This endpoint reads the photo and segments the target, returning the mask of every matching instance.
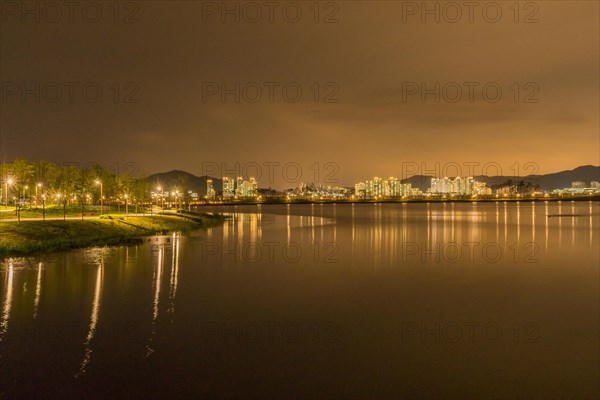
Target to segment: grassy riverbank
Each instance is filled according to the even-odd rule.
[[[172,231],[188,232],[194,229],[218,225],[224,222],[224,217],[220,215],[186,213],[186,215],[181,214],[146,216],[138,216],[108,215],[98,218],[81,221],[77,220],[60,221],[56,220],[40,221],[4,222],[0,223],[0,256],[13,255],[24,255],[41,252],[66,250],[70,249],[97,246],[128,244],[139,242],[141,237]]]
[[[44,216],[48,219],[56,219],[64,217],[81,217],[82,213],[82,207],[71,205],[66,207],[54,205],[49,205],[44,208],[40,207],[24,207],[19,210],[21,219],[42,219]],[[140,207],[137,209],[132,206],[128,208],[124,207],[119,207],[106,205],[103,210],[105,214],[120,214],[124,215],[129,214],[141,214],[144,212],[150,215],[149,209],[144,210]],[[2,206],[0,209],[0,220],[17,219],[17,211],[15,207],[8,207]],[[101,206],[86,206],[83,210],[84,217],[92,217],[101,215]]]

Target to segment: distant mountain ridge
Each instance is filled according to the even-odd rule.
[[[533,175],[517,177],[513,176],[473,176],[475,180],[486,182],[490,186],[503,184],[509,180],[526,182],[539,185],[541,190],[548,190],[570,187],[572,181],[582,181],[589,185],[590,181],[600,181],[600,166],[585,165],[569,170],[547,174]],[[171,170],[173,171],[152,174],[148,178],[151,190],[155,191],[158,186],[163,187],[165,191],[175,187],[182,188],[182,184],[186,183],[187,189],[202,196],[206,196],[207,184],[207,180],[212,179],[214,188],[217,193],[222,192],[222,179],[208,176],[196,176],[186,171],[178,170]],[[413,187],[426,191],[430,187],[433,176],[429,175],[416,175],[401,181],[404,183],[411,183]]]
[[[186,189],[196,193],[202,196],[206,196],[207,192],[207,180],[212,179],[214,188],[217,193],[222,191],[222,179],[205,176],[199,177],[188,172],[180,170],[173,170],[168,172],[156,173],[148,176],[148,181],[150,186],[150,190],[156,191],[157,187],[161,187],[166,191],[171,189],[177,187],[183,190]]]
[[[474,176],[473,178],[478,181],[482,181],[486,183],[490,186],[503,184],[509,180],[516,181],[522,181],[536,185],[539,185],[541,190],[547,190],[545,191],[570,187],[572,182],[577,181],[582,181],[589,185],[591,181],[600,181],[600,166],[585,165],[569,170],[553,173],[540,175],[516,176]],[[404,183],[411,183],[413,187],[416,187],[424,191],[430,187],[433,176],[427,175],[416,175],[401,181]]]

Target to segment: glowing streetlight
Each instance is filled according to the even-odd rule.
[[[9,178],[5,181],[5,204],[8,208],[9,203],[8,202],[8,187],[13,185],[13,180]]]
[[[98,179],[95,182],[96,185],[100,185],[101,205],[101,214],[103,214],[103,185],[102,181]]]
[[[128,215],[128,194],[124,194],[126,209],[126,215]]]
[[[161,193],[161,206],[164,210],[164,195],[163,188],[159,186],[158,188],[157,186],[157,191],[160,191]]]
[[[63,202],[63,220],[66,220],[66,195]],[[62,195],[63,194],[59,193],[55,195],[59,202],[60,202],[61,197],[62,199]]]

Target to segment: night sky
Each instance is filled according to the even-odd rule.
[[[283,10],[284,1],[272,11],[260,1],[253,10],[243,3],[227,2],[234,14],[221,15],[222,2],[162,1],[121,2],[117,15],[112,2],[80,3],[70,16],[67,7],[55,23],[56,9],[22,15],[21,3],[2,1],[1,48],[1,160],[7,163],[18,157],[63,162],[136,163],[145,174],[180,169],[199,175],[207,171],[207,163],[241,164],[279,162],[273,182],[267,180],[265,167],[260,186],[290,187],[281,177],[284,163],[296,163],[302,168],[303,180],[312,182],[316,161],[321,176],[333,172],[340,184],[348,185],[375,176],[401,176],[403,162],[414,162],[432,171],[436,163],[499,163],[507,174],[511,165],[535,162],[539,173],[549,173],[588,164],[599,165],[599,3],[595,1],[551,1],[521,4],[517,15],[512,2],[496,2],[503,15],[495,19],[496,8],[474,8],[471,23],[468,9],[463,7],[461,17],[450,6],[439,12],[440,22],[416,9],[422,3],[381,1],[295,2]],[[440,82],[439,103],[433,94],[421,98],[421,82],[431,89]],[[221,97],[223,85],[235,91],[236,82],[240,82],[239,103],[233,93]],[[98,8],[103,13],[99,21],[91,23]],[[502,97],[494,102],[495,88],[502,89]],[[467,82],[476,82],[471,99]],[[28,2],[32,9],[43,6],[43,2]],[[462,97],[456,102],[457,87],[462,87]],[[428,2],[432,9],[445,3]],[[263,16],[252,23],[258,9]],[[303,15],[293,21],[299,9]],[[324,167],[330,161],[338,167]],[[485,98],[482,86],[489,88]]]

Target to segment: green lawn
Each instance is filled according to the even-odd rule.
[[[159,233],[166,233],[170,231],[181,231],[185,232],[199,228],[218,224],[224,221],[222,217],[209,215],[194,217],[194,220],[178,216],[162,215],[158,216],[126,217],[122,215],[106,215],[99,219],[80,221],[76,220],[60,221],[40,221],[0,222],[0,255],[22,255],[47,251],[55,251],[94,246],[125,244],[139,242],[141,237]]]
[[[47,218],[54,218],[63,217],[63,213],[67,217],[80,217],[82,211],[80,206],[67,206],[64,211],[62,206],[48,206],[45,210],[45,214]],[[22,219],[33,218],[42,218],[44,213],[43,208],[39,207],[37,208],[22,208],[20,211],[20,216]],[[12,219],[17,218],[15,207],[9,207],[9,211],[1,211],[7,209],[3,207],[0,210],[0,220],[5,219]],[[120,208],[104,206],[104,213],[119,214],[126,214],[126,207],[121,207]],[[100,207],[86,207],[84,210],[84,216],[96,216],[100,215]],[[128,211],[131,215],[136,211],[134,206],[130,206]],[[142,213],[142,208],[138,206],[138,213]],[[145,212],[149,214],[148,208]]]

